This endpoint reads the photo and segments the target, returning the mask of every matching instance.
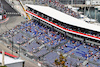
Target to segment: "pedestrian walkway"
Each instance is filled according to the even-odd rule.
[[[8,12],[5,14],[18,14],[20,13]]]
[[[10,12],[6,12],[7,16],[21,16],[20,13]]]

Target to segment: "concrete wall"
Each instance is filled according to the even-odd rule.
[[[20,63],[8,64],[7,67],[23,67],[23,62],[20,62]]]

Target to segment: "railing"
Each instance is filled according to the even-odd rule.
[[[10,54],[6,52],[5,51],[5,55],[9,56],[13,58],[19,58],[17,56]],[[1,54],[3,52],[1,51],[0,51]]]
[[[29,21],[30,19],[30,18],[28,14],[27,14],[25,9],[22,3],[22,1],[18,0],[21,6],[26,14],[26,15],[28,18]]]

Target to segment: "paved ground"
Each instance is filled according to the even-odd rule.
[[[23,17],[19,16],[13,16],[9,17],[9,20],[5,23],[1,24],[0,31],[0,33],[2,33],[8,30],[9,29],[10,29],[21,23],[22,21],[26,21],[25,20]],[[6,27],[7,27],[7,28],[6,29]]]
[[[3,5],[3,9],[6,10],[8,16],[20,16],[20,14],[8,4],[5,0],[1,0],[1,2]]]

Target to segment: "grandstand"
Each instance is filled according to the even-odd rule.
[[[96,25],[91,25],[83,21],[81,21],[68,15],[66,15],[56,10],[49,7],[40,6],[32,5],[25,5],[28,7],[28,11],[27,9],[26,12],[32,15],[35,19],[40,19],[38,20],[42,23],[44,23],[50,27],[53,27],[56,31],[60,30],[62,30],[58,32],[62,33],[65,38],[63,38],[67,40],[66,41],[61,43],[62,44],[57,47],[59,49],[53,48],[56,49],[57,52],[60,52],[64,54],[67,54],[73,57],[73,56],[77,58],[81,58],[81,60],[87,60],[94,56],[97,52],[98,54],[99,48],[98,49],[99,42],[99,27],[95,26]],[[75,40],[71,39],[71,41],[66,34],[70,34],[71,38],[74,38]],[[78,36],[79,40],[76,40],[75,38],[77,38]],[[49,46],[49,50],[51,47],[52,46]],[[86,31],[85,31],[83,30],[88,30]],[[86,32],[88,31],[89,31],[90,32]],[[76,33],[77,31],[77,35]],[[97,40],[98,42],[96,42]],[[62,17],[64,18],[61,18]],[[69,19],[66,19],[67,18]],[[81,40],[82,39],[84,40]],[[56,43],[57,45],[57,42]],[[91,42],[93,43],[90,43]],[[81,50],[82,49],[84,50]]]
[[[36,58],[36,60],[39,59],[40,61],[44,61],[44,64],[54,67],[55,66],[54,63],[55,58],[59,58],[59,54],[60,52],[64,54],[67,54],[72,57],[66,57],[68,58],[66,59],[70,61],[65,62],[67,63],[65,64],[69,66],[67,67],[70,67],[70,63],[72,62],[72,64],[74,67],[77,63],[75,62],[78,61],[78,63],[82,63],[86,60],[87,60],[87,56],[84,55],[88,53],[88,54],[89,54],[88,56],[92,58],[88,61],[93,62],[95,61],[91,60],[94,58],[90,56],[91,54],[90,55],[88,52],[90,48],[90,51],[93,51],[93,55],[97,54],[96,53],[98,54],[99,49],[95,47],[92,46],[92,47],[87,44],[86,45],[87,48],[85,48],[84,44],[82,43],[80,42],[82,41],[75,40],[67,36],[65,38],[64,35],[59,32],[55,31],[57,30],[52,30],[50,27],[46,26],[38,21],[36,20],[32,20],[28,22],[24,22],[20,25],[16,27],[16,29],[14,28],[13,30],[19,30],[24,32],[23,37],[24,35],[29,34],[29,35],[32,34],[34,35],[30,37],[34,37],[33,38],[31,41],[29,40],[25,42],[25,43],[21,45],[21,48],[28,52],[33,54],[34,58]],[[17,35],[19,36],[17,37],[21,37],[23,35],[18,35],[18,34],[20,33],[18,33],[14,35],[15,36]],[[23,42],[23,39],[21,38],[18,39],[20,39],[20,42]],[[8,32],[4,33],[6,36],[4,37],[8,37],[10,34],[7,36],[6,33]],[[44,45],[43,48],[39,49],[42,45]],[[76,59],[78,58],[82,59],[79,61]],[[84,50],[78,51],[81,49],[85,49],[87,50]],[[94,65],[90,63],[88,64],[86,65]],[[73,61],[71,61],[69,60],[71,59],[75,60]],[[96,65],[94,64],[96,66],[99,64],[97,63]],[[58,43],[57,45],[57,41],[59,41]],[[41,39],[41,41],[38,40]],[[53,47],[55,48],[50,48]],[[13,41],[15,41],[14,39]],[[60,41],[60,45],[59,43]],[[48,44],[49,42],[49,46]],[[74,56],[73,54],[74,52]],[[78,53],[78,57],[77,55]],[[57,34],[54,34],[55,33]],[[44,37],[41,37],[42,36]],[[40,42],[37,42],[38,41]],[[54,45],[56,46],[53,46]]]
[[[87,37],[92,38],[98,40],[99,38],[99,34],[96,33],[99,33],[100,30],[99,29],[100,27],[92,24],[89,24],[84,21],[78,19],[65,14],[56,10],[52,8],[43,6],[44,7],[32,5],[25,5],[30,8],[28,9],[30,10],[25,11],[28,13],[32,15],[36,18],[41,19],[41,20],[46,22],[47,23],[52,25],[53,26],[57,26],[55,27],[64,31],[67,31],[69,33],[75,34]],[[61,18],[62,15],[63,18]],[[66,19],[67,18],[69,19]],[[87,31],[84,31],[85,30]]]
[[[96,67],[100,67],[100,50],[99,45],[100,39],[99,32],[100,34],[99,26],[94,26],[96,25],[89,24],[83,21],[69,15],[63,13],[54,9],[49,7],[33,5],[28,5],[28,4],[26,5],[27,9],[26,12],[32,16],[34,18],[29,21],[21,22],[21,25],[18,25],[12,29],[3,33],[2,37],[7,39],[15,44],[20,45],[22,53],[23,52],[32,54],[32,58],[30,59],[34,59],[36,61],[41,62],[41,65],[39,66],[43,65],[46,67],[56,67],[55,63],[54,65],[54,61],[57,57],[59,59],[60,52],[61,53],[65,56],[67,60],[65,63],[68,67],[72,66],[74,67],[83,65],[82,66],[82,67],[85,66]]]

